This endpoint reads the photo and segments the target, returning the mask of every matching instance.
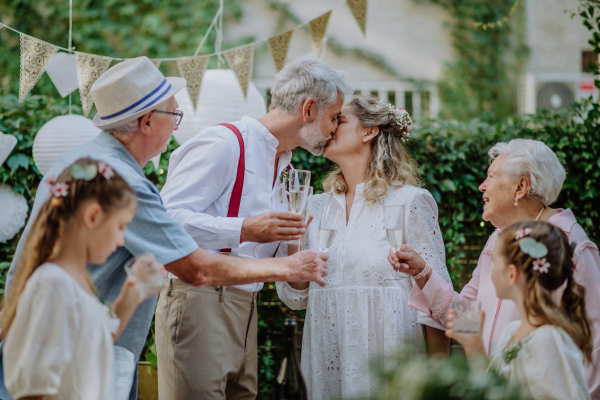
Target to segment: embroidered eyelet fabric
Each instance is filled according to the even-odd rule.
[[[323,288],[312,282],[307,290],[294,290],[288,283],[277,282],[277,290],[281,300],[293,309],[307,309],[303,338],[301,366],[311,399],[325,399],[364,395],[375,392],[377,381],[369,371],[369,363],[374,357],[393,354],[401,345],[410,343],[416,353],[425,351],[420,323],[435,325],[431,320],[408,305],[408,299],[413,283],[412,279],[393,280],[395,272],[387,260],[390,247],[384,226],[383,204],[368,205],[361,194],[364,186],[359,184],[347,225],[340,227],[329,250],[327,285]],[[389,189],[384,204],[405,204],[405,242],[417,251],[436,272],[449,283],[450,278],[445,265],[444,245],[437,218],[437,207],[433,198],[426,190],[410,186]],[[318,229],[322,209],[330,200],[330,194],[314,195],[311,213],[315,218],[309,228],[307,239],[309,249],[318,249]]]

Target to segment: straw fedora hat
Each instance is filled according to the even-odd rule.
[[[93,84],[90,93],[98,111],[93,120],[93,124],[100,129],[107,130],[114,128],[135,120],[140,117],[158,107],[159,104],[173,96],[185,87],[187,83],[185,79],[178,77],[165,77],[149,58],[144,56],[122,62],[109,69]]]

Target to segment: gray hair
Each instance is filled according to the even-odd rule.
[[[290,115],[295,114],[306,99],[315,98],[317,108],[320,112],[336,103],[340,94],[344,97],[350,94],[349,76],[346,72],[335,70],[323,62],[312,60],[300,60],[288,64],[276,75],[271,91],[271,101],[269,109],[279,109]]]
[[[522,176],[526,177],[530,180],[531,186],[527,197],[544,205],[548,206],[556,201],[562,188],[566,175],[565,169],[561,164],[556,155],[546,144],[540,141],[529,139],[513,139],[507,143],[505,142],[497,143],[488,151],[488,155],[493,159],[502,154],[507,155],[502,167],[503,171],[516,178]]]
[[[140,120],[145,114],[140,117],[132,121],[127,122],[122,125],[116,127],[111,129],[107,130],[108,133],[115,136],[126,134],[137,131],[139,127]],[[162,102],[156,107],[149,112],[157,110],[162,111],[166,111],[168,104],[168,100]],[[167,117],[169,115],[162,113],[155,113],[156,117],[160,119]]]

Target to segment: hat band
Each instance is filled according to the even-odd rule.
[[[161,84],[154,90],[149,94],[137,102],[130,106],[118,112],[108,116],[104,117],[100,116],[101,120],[105,121],[119,117],[126,117],[146,108],[150,107],[162,99],[165,94],[171,89],[171,85],[165,78]],[[161,91],[161,89],[166,85],[165,89]]]

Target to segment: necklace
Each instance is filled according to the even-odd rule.
[[[546,206],[544,206],[540,211],[536,218],[535,217],[535,221],[538,221],[540,217],[544,210],[545,210]]]

